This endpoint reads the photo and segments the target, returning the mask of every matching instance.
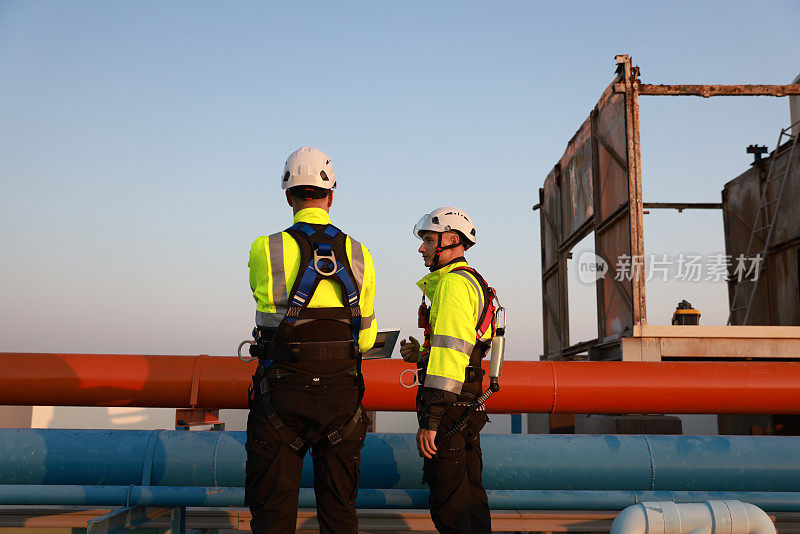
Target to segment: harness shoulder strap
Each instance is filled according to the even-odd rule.
[[[333,225],[315,225],[299,222],[286,230],[297,242],[300,249],[300,268],[288,297],[289,309],[284,320],[290,326],[306,314],[307,306],[321,280],[326,279],[339,284],[345,307],[321,308],[307,314],[309,319],[317,319],[318,310],[341,310],[341,318],[350,321],[353,340],[357,343],[361,325],[360,296],[346,251],[346,235]]]
[[[490,287],[483,277],[475,269],[470,266],[459,266],[452,269],[450,272],[460,271],[464,271],[474,276],[482,290],[484,302],[483,308],[479,316],[476,326],[476,337],[479,341],[490,327],[492,336],[495,334],[494,315],[495,308],[493,302],[496,296],[496,292],[494,288]]]

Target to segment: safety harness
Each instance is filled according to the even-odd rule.
[[[270,401],[267,369],[275,360],[292,362],[355,359],[357,363],[357,380],[359,391],[358,407],[348,422],[340,428],[335,428],[325,433],[325,437],[333,446],[348,437],[356,428],[362,417],[363,380],[361,376],[361,363],[358,341],[361,324],[361,310],[359,304],[359,291],[346,252],[346,235],[332,224],[322,225],[299,222],[284,231],[294,238],[300,249],[300,269],[288,297],[288,310],[271,339],[257,339],[251,354],[259,357],[259,366],[253,378],[253,390],[258,391],[267,418],[282,440],[296,453],[303,454],[309,442],[285,425]],[[308,322],[317,320],[334,320],[350,324],[350,339],[313,342],[292,341],[295,328]],[[324,278],[339,284],[345,303],[344,307],[309,308],[308,304],[318,285]],[[272,261],[283,261],[277,257]]]
[[[256,348],[251,352],[258,356],[262,366],[267,367],[274,361],[320,361],[358,358],[358,340],[361,327],[361,312],[358,288],[346,254],[345,244],[347,236],[332,224],[322,225],[299,222],[285,230],[298,244],[300,251],[300,269],[288,298],[288,311],[271,339],[258,339]],[[349,323],[351,339],[346,340],[313,342],[292,342],[295,327],[313,320],[334,320]],[[345,307],[309,308],[308,304],[318,285],[324,278],[338,284],[345,302]]]
[[[486,332],[491,328],[491,336],[495,336],[495,304],[496,292],[475,269],[469,266],[457,266],[449,272],[464,271],[474,276],[478,282],[483,294],[484,304],[476,324],[476,347],[480,344],[486,349],[486,344],[482,339]],[[432,326],[430,322],[430,308],[425,304],[423,291],[423,301],[419,308],[418,326],[424,329],[424,339],[423,348],[419,360],[427,369],[427,362],[431,347]],[[485,350],[479,350],[480,357],[475,357],[475,350],[470,357],[470,365],[465,368],[465,382],[472,382],[481,380],[484,373],[480,365],[480,360],[485,354]]]

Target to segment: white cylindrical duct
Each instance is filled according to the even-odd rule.
[[[611,534],[777,534],[773,522],[765,512],[754,505],[736,500],[718,500],[701,503],[647,502],[628,507],[618,514],[611,527]]]

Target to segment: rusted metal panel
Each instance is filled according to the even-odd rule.
[[[609,227],[602,235],[603,245],[602,249],[596,249],[596,253],[608,264],[609,270],[607,275],[597,282],[603,286],[605,315],[602,330],[604,334],[603,342],[622,335],[630,335],[634,325],[633,319],[632,282],[618,267],[618,261],[626,255],[630,255],[630,240],[629,227],[624,218]]]
[[[611,91],[612,84],[606,89],[597,105],[597,116],[595,133],[598,143],[597,157],[599,166],[600,184],[599,196],[601,200],[601,210],[597,215],[598,222],[606,219],[628,200],[625,104],[625,95],[615,94]]]
[[[800,325],[800,289],[798,279],[800,268],[800,242],[793,245],[781,248],[769,253],[766,266],[768,284],[764,287],[758,286],[758,296],[765,296],[764,300],[770,304],[770,314],[774,325]]]
[[[563,187],[562,218],[563,223],[561,241],[566,241],[575,236],[593,215],[592,152],[590,119],[587,119],[583,124],[569,143],[559,163],[562,178],[561,182]]]
[[[562,261],[562,255],[558,252],[561,220],[559,187],[560,173],[557,165],[546,178],[544,188],[540,189],[540,218],[541,240],[542,274],[543,335],[544,349],[544,354],[560,350],[563,326],[563,318],[566,314],[566,310],[562,310],[561,286],[567,283],[561,279],[561,270],[559,266]]]
[[[726,254],[736,259],[740,254],[745,254],[753,223],[757,213],[761,190],[760,184],[764,172],[761,164],[748,170],[738,177],[726,184],[723,190],[723,214],[724,230],[726,238]],[[756,294],[751,324],[759,324],[756,318],[764,316],[764,311]],[[733,299],[737,283],[736,279],[732,278],[728,283],[729,303],[729,309],[734,307]],[[738,325],[742,324],[744,313],[743,309],[733,313],[731,324]],[[758,241],[758,245],[764,244]]]
[[[757,286],[747,322],[756,325],[800,325],[800,304],[798,247],[800,243],[800,160],[800,153],[795,152],[792,169],[783,188],[781,203],[776,203],[780,180],[765,184],[772,158],[776,158],[773,174],[788,163],[789,150],[784,150],[770,156],[726,184],[723,191],[723,205],[726,252],[735,267],[738,256],[746,254],[753,225],[756,219],[763,190],[767,187],[766,202],[779,207],[777,214],[770,212],[770,217],[776,216],[770,248],[764,261],[766,267]],[[738,277],[732,274],[728,283],[729,301],[731,309],[741,304],[748,297],[751,284],[745,282],[739,293],[738,303],[733,303],[733,297],[739,284]],[[762,249],[766,234],[765,230],[755,235],[753,250],[758,251]],[[731,324],[743,324],[745,310],[736,310],[731,317]],[[764,224],[763,214],[759,219],[759,226]]]
[[[608,273],[596,281],[598,330],[598,343],[611,341],[631,332],[634,326],[644,320],[644,290],[642,273],[634,269],[634,276],[617,276],[616,265],[638,255],[643,255],[641,181],[639,164],[637,95],[633,84],[637,73],[631,68],[630,59],[626,56],[618,58],[620,65],[615,80],[606,88],[592,113],[569,142],[559,162],[547,176],[540,197],[542,232],[543,312],[545,358],[560,359],[570,352],[566,255],[584,237],[594,232],[596,255],[609,265]],[[622,94],[614,93],[615,83],[625,82],[626,91]]]
[[[706,98],[716,96],[769,96],[780,97],[792,95],[800,95],[800,84],[778,85],[753,85],[749,84],[741,85],[666,85],[638,84],[639,95],[648,95],[689,96],[698,96]]]
[[[793,156],[789,174],[781,193],[782,198],[779,204],[779,211],[771,241],[771,246],[787,242],[800,236],[800,150],[795,150]],[[789,163],[790,147],[785,147],[778,154],[771,157],[775,159],[775,169],[773,169],[773,176],[781,176],[785,168]],[[777,198],[780,188],[780,180],[775,180],[768,185],[768,200],[773,200]]]
[[[604,92],[597,106],[594,134],[598,145],[597,158],[599,190],[597,194],[599,207],[596,213],[595,240],[595,251],[609,266],[609,274],[598,281],[598,296],[602,293],[602,315],[598,314],[599,325],[598,333],[601,340],[608,340],[630,332],[633,326],[632,280],[616,280],[616,267],[621,258],[631,256],[629,212],[629,185],[625,95],[614,94],[612,82]]]
[[[540,213],[543,230],[543,272],[552,267],[557,263],[558,255],[558,248],[561,241],[560,230],[561,213],[559,196],[560,192],[557,183],[560,172],[556,166],[548,175],[545,181],[542,193]]]
[[[565,310],[562,310],[560,294],[561,280],[561,270],[556,266],[543,280],[543,290],[542,294],[543,302],[544,334],[544,355],[556,353],[561,350],[563,334]]]

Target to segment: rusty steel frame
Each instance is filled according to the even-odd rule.
[[[632,66],[630,56],[617,56],[617,76],[571,141],[560,161],[553,169],[540,192],[539,205],[541,228],[544,340],[544,359],[569,359],[587,347],[600,355],[597,359],[621,359],[618,338],[631,334],[635,327],[646,323],[646,307],[643,271],[632,267],[632,280],[618,280],[608,247],[612,243],[616,249],[618,243],[610,231],[630,236],[621,253],[634,258],[643,256],[643,212],[638,119],[638,68]],[[598,338],[592,341],[570,345],[568,307],[567,260],[573,247],[590,234],[594,235],[595,254],[609,265],[608,283],[601,280],[596,283],[598,328]],[[591,189],[591,213],[578,223],[574,204],[576,196],[588,191],[576,191],[574,185],[579,180],[585,180]],[[620,145],[604,135],[603,126],[610,129],[624,121],[624,143]],[[618,193],[615,204],[604,209],[603,194],[614,189]],[[619,86],[624,96],[622,106],[614,99]],[[619,325],[612,332],[609,323]],[[547,288],[555,285],[556,291]]]
[[[548,175],[535,206],[540,212],[543,330],[543,359],[622,359],[621,338],[634,336],[646,323],[646,295],[643,269],[632,266],[631,280],[619,281],[607,249],[610,244],[616,249],[618,259],[622,254],[644,258],[643,209],[721,209],[720,203],[642,203],[639,95],[690,96],[708,97],[721,96],[776,96],[800,95],[800,84],[778,85],[664,85],[642,84],[639,79],[639,68],[632,65],[630,55],[617,55],[616,75],[589,116],[568,144],[563,156]],[[593,232],[596,255],[608,263],[609,273],[595,283],[597,298],[597,339],[571,344],[569,332],[567,261],[575,245]],[[602,134],[601,114],[611,103],[614,94],[624,97],[624,110],[610,110],[624,113],[625,131],[624,147],[616,146]],[[612,161],[627,179],[627,200],[612,207],[611,213],[604,213],[604,203],[611,187],[622,178],[611,170],[600,168],[603,157],[608,167]],[[575,171],[592,173],[584,190],[575,191]],[[580,167],[584,153],[587,143],[590,147],[591,166],[589,170]],[[592,199],[591,212],[581,203],[590,188]],[[582,207],[586,208],[585,219],[576,224],[577,210]],[[613,116],[605,126],[612,127]],[[609,330],[609,323],[615,324],[614,331]],[[582,352],[588,352],[588,356],[575,356]]]
[[[691,96],[697,96],[705,98],[717,96],[768,96],[781,97],[795,95],[800,95],[800,84],[777,85],[662,85],[641,84],[637,82],[640,95]]]

